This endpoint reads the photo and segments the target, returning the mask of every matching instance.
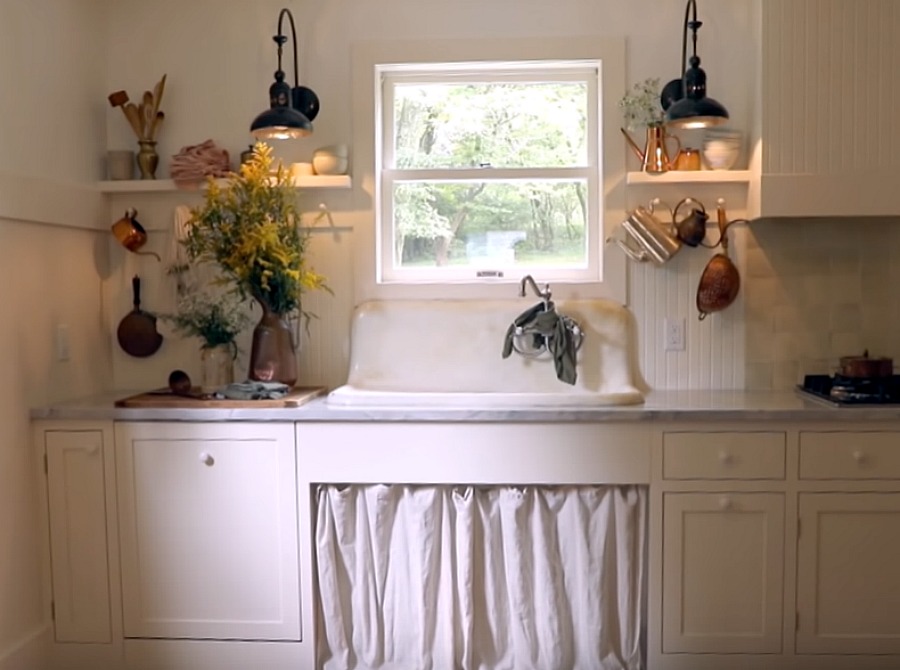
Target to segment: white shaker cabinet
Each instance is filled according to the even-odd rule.
[[[125,638],[300,641],[301,635],[298,568],[297,498],[293,424],[219,423],[117,423],[115,430],[122,589]]]
[[[110,574],[107,547],[107,504],[104,480],[104,432],[100,430],[48,430],[42,432],[46,467],[52,597],[55,641],[59,643],[110,643],[112,638],[111,619]]]
[[[799,514],[797,607],[798,611],[797,649],[799,653],[822,654],[900,654],[900,496],[897,487],[900,476],[900,432],[887,430],[853,431],[804,431],[800,433],[799,475],[807,491],[800,491],[798,507]]]
[[[664,497],[663,629],[663,653],[779,653],[782,648],[782,618],[784,518],[784,499],[781,493],[668,493]]]
[[[780,654],[783,648],[783,611],[785,540],[785,432],[719,431],[667,431],[663,434],[661,456],[661,559],[660,650],[663,655],[698,654]]]
[[[798,545],[798,611],[797,652],[814,654],[900,654],[900,536],[900,493],[801,493],[799,503],[801,529]]]

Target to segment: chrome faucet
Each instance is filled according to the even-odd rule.
[[[548,284],[544,284],[544,290],[540,290],[537,284],[531,275],[525,275],[520,282],[520,286],[519,297],[526,297],[526,287],[530,286],[537,297],[541,298],[545,304],[549,304],[551,297],[551,292]]]

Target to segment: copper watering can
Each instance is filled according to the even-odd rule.
[[[646,130],[646,142],[643,150],[639,147],[624,128],[619,128],[631,148],[641,161],[641,170],[653,174],[663,173],[675,169],[675,159],[670,157],[667,146],[667,142],[672,139],[675,143],[675,150],[672,154],[677,158],[681,151],[681,143],[677,136],[667,134],[665,126],[648,126]]]

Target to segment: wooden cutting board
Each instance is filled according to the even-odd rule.
[[[319,386],[313,387],[294,387],[284,398],[276,399],[244,400],[232,399],[220,399],[202,396],[195,398],[175,395],[168,388],[160,389],[131,396],[115,401],[114,406],[124,408],[206,408],[291,408],[298,407],[325,393],[327,387]]]

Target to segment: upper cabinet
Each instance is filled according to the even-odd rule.
[[[896,194],[900,160],[900,126],[897,122],[897,110],[900,106],[900,41],[895,34],[900,23],[900,4],[894,0],[762,0],[761,129],[759,216],[871,216],[900,215],[900,198]]]

